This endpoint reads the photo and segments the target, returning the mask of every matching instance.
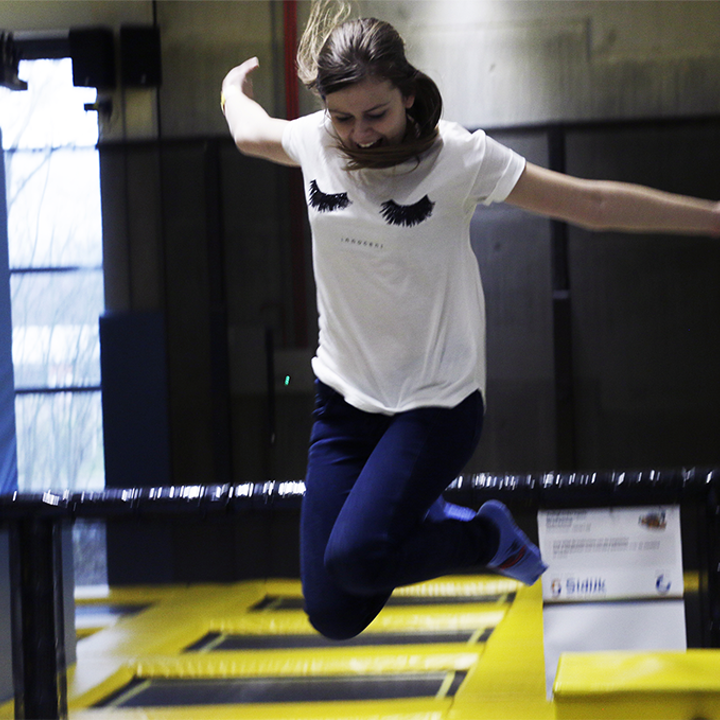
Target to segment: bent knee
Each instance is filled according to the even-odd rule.
[[[339,641],[348,640],[360,634],[374,618],[385,603],[370,599],[338,596],[334,598],[332,596],[310,602],[306,599],[304,608],[310,623],[315,630],[328,639]]]
[[[381,549],[359,545],[350,547],[342,547],[335,544],[329,544],[326,550],[325,559],[325,568],[334,581],[346,592],[356,595],[365,596],[373,596],[385,590],[384,576],[386,572],[388,553]]]
[[[327,611],[307,611],[308,619],[313,628],[327,639],[338,641],[348,640],[354,638],[364,630],[366,626],[360,626],[351,618],[343,617]]]

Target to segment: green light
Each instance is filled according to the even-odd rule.
[[[291,376],[290,375],[286,375],[284,380],[284,384],[286,387],[289,386],[291,380]]]

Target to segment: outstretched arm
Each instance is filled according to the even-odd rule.
[[[222,87],[223,109],[230,131],[239,150],[244,154],[262,158],[286,165],[298,165],[285,152],[281,143],[284,128],[288,121],[271,117],[253,98],[252,80],[250,75],[258,66],[258,58],[251,58],[230,71],[223,80]]]
[[[545,169],[529,163],[506,202],[526,210],[572,223],[593,230],[612,230],[636,232],[661,232],[679,234],[720,236],[720,203],[668,193],[643,186],[620,182],[584,180]]]

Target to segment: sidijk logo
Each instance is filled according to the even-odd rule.
[[[554,579],[551,585],[553,597],[571,599],[580,597],[584,598],[591,597],[604,597],[606,594],[606,579],[602,577],[595,577],[583,578],[569,577],[561,581],[560,579]]]
[[[661,595],[666,595],[670,592],[672,584],[670,579],[666,578],[664,574],[659,574],[656,580],[656,588],[657,592]]]

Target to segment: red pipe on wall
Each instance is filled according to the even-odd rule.
[[[284,0],[283,7],[284,52],[286,116],[288,120],[297,119],[299,112],[299,88],[295,64],[295,60],[297,49],[297,0]]]

